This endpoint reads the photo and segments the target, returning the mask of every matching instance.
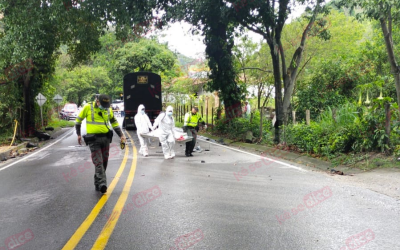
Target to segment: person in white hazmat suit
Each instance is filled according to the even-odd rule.
[[[148,138],[144,138],[139,134],[144,133],[148,133],[150,129],[153,130],[153,128],[149,118],[145,112],[145,108],[143,104],[139,105],[137,113],[134,118],[135,124],[137,129],[137,133],[140,143],[141,147],[140,148],[139,153],[146,157],[147,155],[148,157]]]
[[[156,119],[154,123],[153,128],[154,130],[158,125],[159,127],[159,132],[158,130],[159,139],[161,144],[165,159],[173,159],[175,156],[174,150],[175,140],[175,133],[174,129],[175,125],[175,122],[172,115],[173,114],[173,110],[172,106],[168,106],[166,110],[166,113],[161,113]]]

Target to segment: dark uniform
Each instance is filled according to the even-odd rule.
[[[80,130],[82,121],[86,118],[86,125],[87,135],[84,136],[85,143],[89,145],[91,152],[92,161],[95,166],[94,182],[96,190],[105,193],[107,189],[106,169],[107,169],[110,145],[113,133],[109,125],[110,122],[113,129],[119,137],[124,138],[122,132],[110,106],[110,98],[106,95],[100,95],[98,98],[100,106],[97,105],[97,101],[92,103],[86,104],[76,119],[76,132],[79,137],[81,134]]]
[[[186,143],[185,155],[188,156],[193,156],[192,153],[194,148],[196,144],[197,136],[197,132],[196,128],[197,128],[200,121],[204,126],[205,124],[200,114],[198,114],[198,107],[192,108],[196,110],[196,114],[193,113],[193,110],[185,114],[184,123],[184,132],[187,132],[188,136],[192,136],[193,137],[192,141]]]

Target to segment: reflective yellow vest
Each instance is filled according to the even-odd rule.
[[[119,127],[118,121],[114,116],[111,107],[106,110],[101,110],[94,102],[85,105],[81,111],[76,119],[76,124],[81,124],[86,117],[86,128],[87,134],[103,134],[108,132],[108,129],[105,124],[106,123],[108,127],[110,122],[113,128]]]
[[[189,112],[185,114],[184,122],[184,126],[187,126],[194,127],[198,126],[198,122],[201,121],[202,121],[201,115],[198,113],[197,112],[194,116],[191,112]]]

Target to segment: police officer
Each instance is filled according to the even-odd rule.
[[[183,132],[187,132],[188,136],[192,136],[193,137],[192,141],[186,142],[186,148],[185,153],[186,157],[193,156],[192,153],[196,143],[198,127],[199,122],[201,122],[204,127],[205,123],[202,118],[200,114],[198,114],[198,109],[197,107],[193,107],[191,111],[185,114],[183,130],[185,131]]]
[[[94,102],[86,104],[76,119],[76,132],[78,136],[78,143],[82,146],[81,128],[81,124],[84,119],[86,119],[86,127],[87,135],[84,135],[85,143],[89,145],[91,152],[91,156],[95,169],[94,182],[96,191],[101,191],[101,193],[106,193],[107,189],[106,170],[108,162],[110,142],[111,142],[113,133],[109,125],[110,122],[113,129],[121,139],[121,143],[126,141],[126,139],[122,132],[116,119],[113,114],[110,103],[111,103],[109,96],[101,93]]]

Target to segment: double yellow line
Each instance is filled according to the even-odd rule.
[[[110,238],[122,211],[128,197],[129,193],[134,177],[136,169],[137,151],[134,145],[132,137],[127,133],[129,138],[131,139],[133,150],[133,157],[130,171],[126,182],[122,192],[115,206],[112,213],[93,246],[92,249],[104,249],[106,246],[109,239]],[[108,189],[106,194],[104,194],[92,210],[91,212],[72,236],[62,250],[67,250],[74,249],[81,240],[94,221],[97,217],[99,213],[106,203],[111,195],[123,172],[124,171],[129,153],[129,146],[127,145],[125,150],[125,154],[123,160],[117,173],[114,179],[110,185]]]

